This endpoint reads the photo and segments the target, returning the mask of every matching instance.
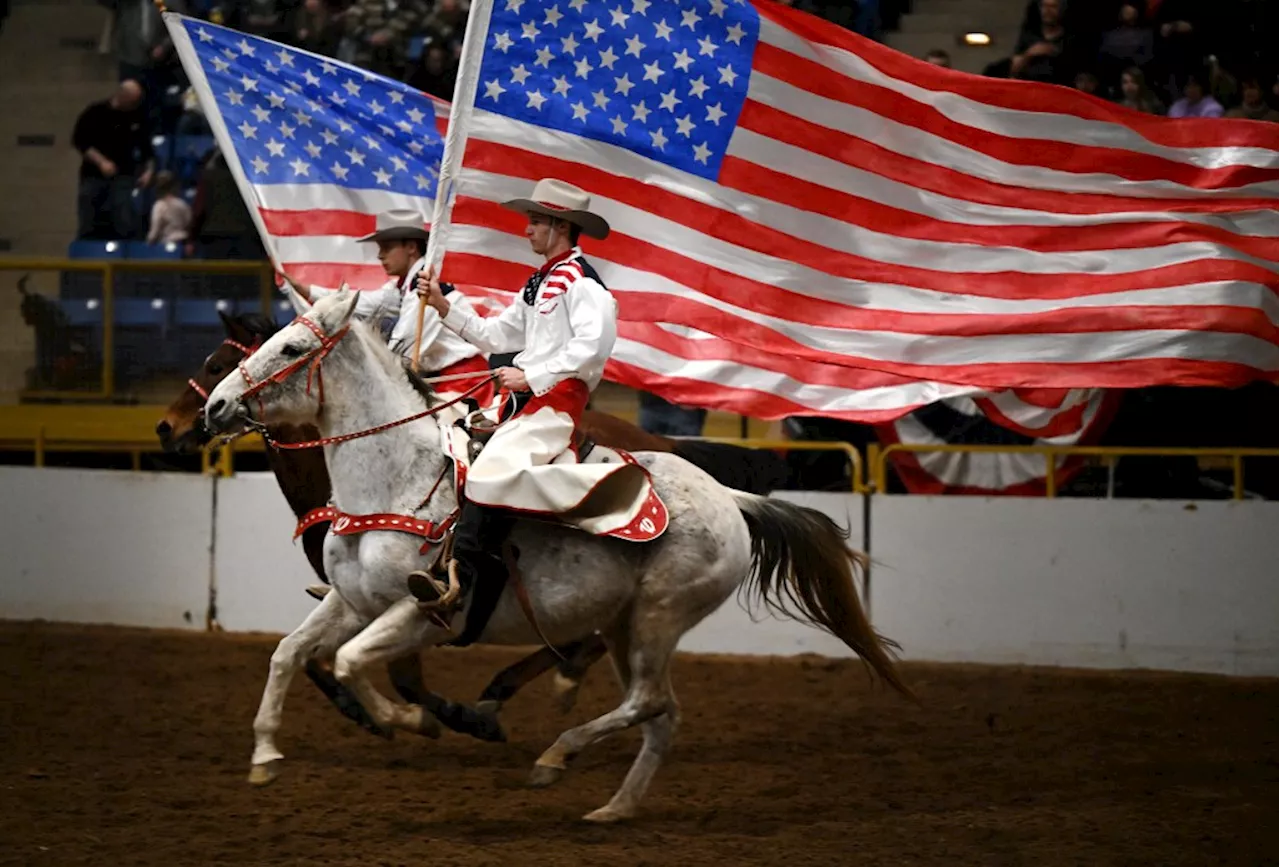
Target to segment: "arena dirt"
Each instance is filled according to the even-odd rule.
[[[608,800],[634,754],[639,736],[627,732],[588,750],[558,787],[538,792],[521,787],[536,754],[569,722],[551,710],[546,680],[531,685],[505,712],[511,743],[491,746],[448,734],[438,742],[402,735],[390,744],[373,738],[338,716],[302,676],[292,689],[280,742],[288,757],[276,785],[258,791],[245,785],[253,718],[273,639],[9,623],[0,626],[0,863],[31,865],[503,865],[658,865],[672,867],[755,865],[1128,865],[1275,864],[1277,847],[1277,681],[953,666],[907,666],[922,708],[868,685],[859,663],[809,659],[751,661],[683,656],[675,666],[685,723],[637,821],[622,827],[591,827],[578,817]],[[455,698],[471,698],[512,653],[483,649],[427,653],[432,684]],[[591,672],[574,721],[611,707],[617,693],[606,662]]]

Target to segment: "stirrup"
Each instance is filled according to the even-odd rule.
[[[419,570],[410,573],[407,580],[409,591],[426,611],[450,611],[459,600],[461,586],[457,574],[457,559],[450,559],[447,572],[447,583],[441,580],[429,571]]]

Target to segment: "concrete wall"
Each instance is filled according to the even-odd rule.
[[[876,628],[903,644],[906,659],[1164,669],[1275,676],[1277,669],[1277,504],[1257,502],[1174,502],[901,497],[794,493],[783,497],[821,510],[852,531],[851,543],[869,549],[874,559],[869,604]],[[293,519],[270,474],[245,474],[229,480],[151,474],[0,468],[0,618],[60,620],[146,626],[202,628],[211,600],[219,622],[227,630],[285,632],[295,627],[315,605],[302,590],[316,580],[299,545],[290,542]],[[810,627],[768,617],[754,624],[734,597],[683,638],[681,649],[700,652],[849,655],[841,644]],[[869,510],[869,537],[863,536],[864,508]]]
[[[1277,654],[1277,503],[1249,502],[1106,501],[884,496],[874,499],[871,527],[874,559],[872,602],[878,628],[902,643],[907,659],[1175,669],[1241,674],[1276,674]]]
[[[174,628],[204,628],[209,595],[212,533],[212,479],[193,476],[3,467],[0,476],[0,617]]]

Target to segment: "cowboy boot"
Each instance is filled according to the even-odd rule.
[[[452,556],[448,563],[448,582],[431,574],[432,570],[412,572],[408,579],[409,591],[425,606],[444,615],[447,620],[459,609],[477,582],[491,576],[498,581],[506,574],[503,563],[488,552],[499,550],[514,519],[505,512],[481,506],[468,501],[464,505],[452,536]]]

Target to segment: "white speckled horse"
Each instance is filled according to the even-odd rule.
[[[579,751],[609,734],[641,724],[644,742],[624,782],[608,804],[585,817],[603,823],[631,817],[669,746],[678,721],[678,707],[669,676],[670,659],[682,635],[724,602],[742,584],[754,599],[833,633],[857,653],[890,685],[907,695],[885,640],[870,627],[854,583],[866,558],[846,545],[846,535],[826,516],[814,510],[725,488],[692,464],[666,453],[637,453],[671,515],[667,532],[653,542],[634,544],[544,522],[520,521],[511,535],[534,614],[547,640],[558,645],[599,631],[606,639],[625,697],[615,710],[563,733],[536,761],[530,783],[545,786],[559,778]],[[435,724],[422,707],[391,700],[373,687],[367,675],[376,665],[451,638],[407,592],[406,575],[424,565],[420,539],[402,532],[373,531],[326,538],[324,562],[334,590],[276,650],[254,727],[256,739],[250,780],[261,784],[274,778],[282,755],[274,743],[290,678],[308,658],[336,655],[335,672],[381,725],[421,732]],[[319,300],[307,314],[273,336],[210,394],[205,416],[211,431],[231,433],[249,421],[315,423],[325,437],[369,429],[431,408],[375,333],[350,320],[356,294],[341,293]],[[433,481],[451,472],[437,421],[428,417],[372,435],[325,446],[336,506],[348,514],[400,513],[439,523],[457,508],[452,485],[444,484],[414,513]],[[479,640],[491,644],[526,645],[540,641],[509,585]]]

